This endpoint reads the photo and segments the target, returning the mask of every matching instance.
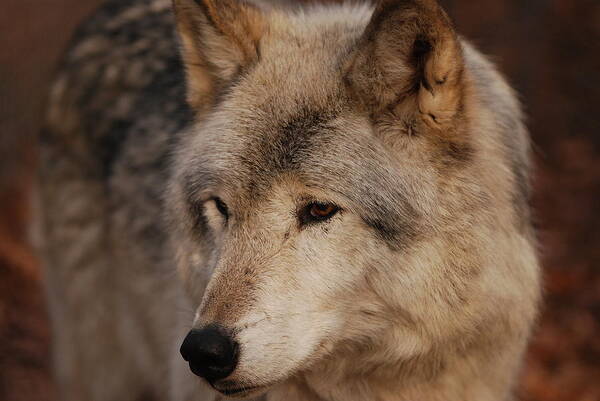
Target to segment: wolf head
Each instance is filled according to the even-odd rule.
[[[385,0],[372,7],[361,5],[314,7],[295,12],[267,11],[233,0],[174,0],[174,6],[188,82],[188,100],[198,119],[178,144],[168,198],[179,271],[198,310],[193,325],[198,341],[188,337],[187,354],[209,343],[196,366],[195,370],[218,390],[229,395],[246,395],[315,369],[339,355],[368,355],[357,369],[444,354],[438,350],[467,348],[486,330],[526,327],[505,318],[505,309],[515,306],[516,321],[529,321],[533,310],[529,286],[536,274],[518,265],[536,262],[529,246],[526,217],[514,205],[518,195],[509,160],[474,111],[473,85],[465,68],[465,51],[444,12],[431,0]],[[507,290],[513,283],[508,270],[517,269],[515,289]],[[515,258],[513,249],[527,250]]]

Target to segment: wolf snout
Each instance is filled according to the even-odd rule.
[[[183,357],[189,364],[191,371],[198,376],[204,378],[211,384],[230,375],[235,370],[238,360],[238,343],[224,330],[217,326],[209,326],[202,329],[193,329],[188,333],[181,346],[180,352]]]

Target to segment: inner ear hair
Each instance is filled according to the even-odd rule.
[[[213,102],[220,88],[232,80],[242,70],[258,60],[258,44],[265,30],[265,21],[262,12],[254,6],[239,0],[173,0],[176,24],[180,39],[182,57],[186,68],[188,101],[194,109],[200,110]]]
[[[352,90],[369,110],[373,116],[395,107],[401,110],[403,119],[410,120],[414,118],[424,122],[431,129],[442,129],[451,126],[460,113],[464,93],[463,70],[463,56],[460,42],[447,15],[434,0],[380,0],[377,4],[372,17],[347,65],[347,80]]]

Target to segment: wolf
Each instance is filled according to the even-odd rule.
[[[445,11],[433,0],[380,0],[374,3],[282,4],[233,0],[116,0],[108,2],[80,28],[49,95],[48,113],[40,141],[39,208],[48,299],[54,335],[55,371],[63,399],[95,401],[256,399],[278,401],[510,401],[540,300],[540,274],[530,213],[530,144],[518,98],[491,62],[456,32]]]

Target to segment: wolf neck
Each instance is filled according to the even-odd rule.
[[[452,353],[436,352],[387,365],[371,363],[369,368],[365,368],[364,358],[369,358],[365,355],[348,353],[343,357],[337,357],[305,374],[301,377],[284,383],[269,394],[268,401],[498,401],[509,401],[512,384],[512,375],[506,375],[507,370],[514,372],[518,370],[518,366],[507,367],[508,362],[499,354],[495,360],[490,359],[491,352],[482,351],[479,347],[476,353],[459,355]]]

